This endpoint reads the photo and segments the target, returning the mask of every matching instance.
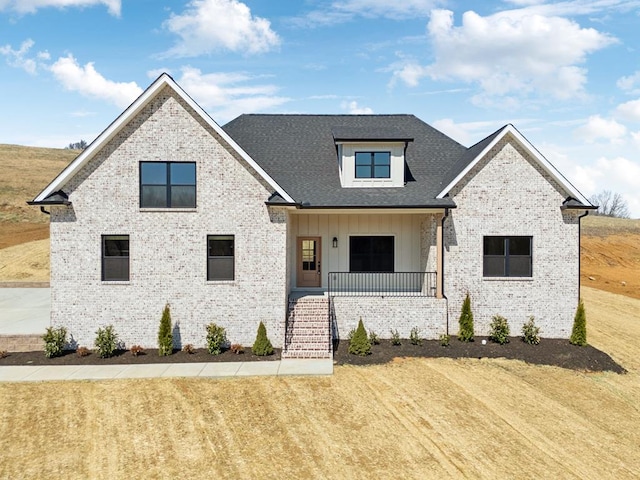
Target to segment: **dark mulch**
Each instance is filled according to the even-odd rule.
[[[551,365],[573,370],[594,372],[609,371],[617,373],[626,373],[625,369],[614,361],[609,355],[589,345],[582,347],[571,345],[568,340],[554,339],[541,339],[540,345],[528,345],[518,337],[511,338],[509,343],[502,345],[492,342],[485,337],[476,337],[475,341],[466,343],[458,340],[456,336],[451,338],[449,346],[443,347],[438,340],[424,340],[420,346],[413,345],[407,340],[403,340],[400,346],[393,346],[389,340],[380,340],[380,344],[372,346],[372,354],[364,357],[348,354],[348,341],[340,341],[334,351],[334,359],[338,364],[365,365],[387,363],[397,357],[460,358],[504,358],[521,360],[530,364]],[[482,340],[487,340],[486,344],[482,345]]]
[[[451,337],[450,345],[446,347],[441,346],[439,340],[424,340],[420,346],[412,345],[407,339],[403,339],[401,345],[395,346],[388,340],[381,340],[379,345],[372,346],[372,354],[364,357],[348,354],[348,341],[337,342],[334,348],[334,361],[338,364],[361,365],[384,364],[398,357],[455,358],[503,358],[520,360],[532,364],[551,365],[581,371],[626,373],[625,369],[618,364],[607,354],[589,345],[582,347],[571,345],[568,340],[550,339],[542,339],[540,344],[534,346],[524,343],[520,338],[514,337],[506,345],[499,345],[490,341],[485,337],[476,337],[476,341],[467,343],[459,341],[456,337]],[[147,349],[144,354],[133,356],[129,350],[118,351],[116,355],[110,358],[102,359],[94,352],[87,356],[80,357],[74,352],[66,352],[60,357],[46,358],[43,352],[9,352],[5,358],[0,358],[0,365],[79,365],[212,362],[256,361],[281,360],[281,350],[276,348],[273,355],[260,357],[252,354],[250,348],[246,348],[243,354],[235,354],[228,349],[219,355],[211,355],[204,349],[196,349],[192,355],[178,350],[169,356],[159,356],[157,349]],[[487,340],[486,345],[482,345],[482,339]]]
[[[46,358],[43,351],[33,352],[9,352],[6,357],[0,359],[0,365],[103,365],[126,364],[167,363],[229,362],[248,361],[263,361],[280,360],[280,349],[274,349],[274,354],[267,356],[259,356],[253,355],[250,348],[246,348],[242,354],[236,354],[228,349],[219,355],[210,355],[206,349],[195,349],[194,354],[189,354],[176,349],[172,355],[160,356],[157,349],[145,349],[144,353],[134,356],[129,350],[120,350],[111,358],[100,358],[97,353],[93,352],[86,356],[80,357],[73,351],[66,351],[60,357]]]

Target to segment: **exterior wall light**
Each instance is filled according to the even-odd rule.
[[[333,248],[337,248],[338,246],[338,241],[337,237],[333,237],[332,244]]]

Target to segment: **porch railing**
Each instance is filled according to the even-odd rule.
[[[410,296],[435,297],[437,276],[435,272],[328,272],[328,293],[329,297],[336,296]]]

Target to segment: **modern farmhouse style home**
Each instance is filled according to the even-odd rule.
[[[487,334],[492,315],[506,316],[515,332],[533,314],[543,336],[568,338],[579,294],[579,221],[593,206],[510,124],[468,149],[412,115],[242,115],[221,128],[170,76],[163,74],[31,202],[50,214],[52,325],[66,325],[76,344],[92,346],[97,328],[111,323],[125,344],[156,347],[159,321],[165,304],[171,305],[176,348],[187,343],[204,346],[207,324],[214,322],[226,328],[230,342],[251,345],[262,320],[275,347],[283,347],[283,357],[331,357],[333,338],[344,338],[360,319],[383,338],[393,329],[405,338],[415,326],[428,338],[458,331],[457,320],[465,294],[470,293],[477,334]]]

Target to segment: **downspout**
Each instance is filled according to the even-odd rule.
[[[589,214],[589,210],[585,210],[584,214],[578,216],[578,237],[579,242],[578,243],[578,276],[578,303],[580,302],[581,296],[581,283],[580,279],[581,271],[581,219]]]
[[[445,207],[445,213],[442,217],[441,222],[441,232],[442,236],[441,247],[441,255],[442,263],[440,275],[441,289],[441,296],[445,299],[446,307],[446,335],[449,336],[449,320],[448,299],[445,293],[444,273],[445,271],[445,259],[444,252],[445,254],[444,229],[444,223],[446,219],[449,215],[449,209]]]
[[[45,210],[45,207],[44,206],[40,206],[40,211],[45,214],[50,215],[50,212]]]

